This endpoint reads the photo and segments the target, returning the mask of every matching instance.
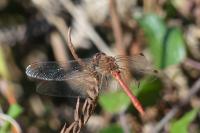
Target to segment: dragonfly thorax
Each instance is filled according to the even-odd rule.
[[[103,74],[109,74],[113,71],[114,71],[118,70],[119,66],[117,64],[115,60],[116,59],[110,56],[108,56],[104,53],[98,53],[96,54],[95,55],[93,59],[94,69],[100,73]]]

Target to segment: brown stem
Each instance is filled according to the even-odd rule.
[[[79,62],[78,63],[82,66],[85,66],[85,63],[79,58],[74,49],[74,48],[73,44],[71,40],[71,28],[69,28],[68,31],[68,46],[75,60]]]
[[[123,39],[123,35],[121,26],[119,18],[116,7],[116,0],[110,0],[110,12],[111,20],[112,28],[113,30],[116,43],[116,46],[120,54],[120,55],[124,55],[125,57],[126,53],[125,46],[124,47]],[[123,61],[123,62],[127,69],[126,70],[126,71],[128,82],[130,82],[131,76],[128,64],[128,61]]]
[[[77,100],[76,109],[74,113],[74,122],[69,125],[68,128],[65,124],[62,130],[61,129],[61,133],[80,133],[82,127],[86,124],[94,110],[96,106],[96,100],[94,100],[90,98],[88,98],[85,100],[84,107],[83,106],[81,111],[80,106],[80,99],[78,98]]]
[[[125,49],[123,45],[123,39],[122,30],[118,14],[117,13],[116,4],[115,0],[110,0],[110,5],[109,3],[110,7],[110,11],[111,21],[112,27],[114,34],[114,35],[116,42],[116,46],[118,50],[121,55],[126,55]]]

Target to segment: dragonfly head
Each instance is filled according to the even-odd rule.
[[[104,53],[97,53],[94,57],[93,59],[93,63],[95,67],[95,71],[96,70],[101,73],[104,74],[110,74],[113,72],[111,71],[115,71],[119,70],[119,67],[117,63],[116,62],[115,58],[111,56],[108,56]]]

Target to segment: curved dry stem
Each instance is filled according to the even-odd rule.
[[[88,97],[85,101],[83,105],[84,106],[80,106],[80,99],[78,98],[77,100],[76,109],[74,113],[74,122],[67,127],[66,124],[64,126],[62,130],[61,129],[61,133],[80,133],[81,129],[87,122],[94,111],[95,107],[96,107],[96,103],[97,99],[92,99]],[[97,96],[96,98],[98,98]]]
[[[0,119],[5,120],[3,121],[8,121],[10,124],[11,122],[11,124],[14,128],[16,133],[22,133],[22,131],[18,123],[11,117],[5,114],[1,113],[0,114]]]
[[[71,37],[71,28],[69,28],[68,31],[68,45],[70,50],[72,54],[76,61],[77,59],[78,63],[82,66],[85,66],[85,63],[79,58],[74,49],[73,42],[72,44]]]

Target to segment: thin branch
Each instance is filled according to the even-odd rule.
[[[61,131],[61,133],[80,133],[81,129],[87,122],[94,111],[97,102],[96,99],[87,98],[85,101],[83,106],[81,110],[80,107],[80,100],[78,97],[77,101],[76,108],[74,112],[74,121],[71,125],[67,127],[65,124],[63,128]],[[98,97],[99,96],[95,97],[98,98]]]
[[[81,30],[87,34],[87,35],[94,43],[99,50],[109,55],[113,56],[114,54],[109,48],[106,44],[101,38],[90,23],[89,22],[87,17],[85,13],[81,7],[76,6],[69,0],[60,0],[60,1],[64,7],[73,17],[77,23],[78,25],[79,23],[80,29]]]
[[[85,63],[79,58],[74,49],[73,42],[72,44],[71,37],[71,28],[69,28],[68,31],[68,40],[67,38],[68,42],[68,46],[75,60],[79,62],[78,63],[82,66],[85,66]]]
[[[66,123],[65,123],[60,133],[65,133],[67,129],[67,127]]]
[[[44,15],[48,21],[50,23],[55,26],[62,36],[66,43],[67,43],[67,34],[68,28],[66,24],[65,25],[65,20],[61,17],[56,16],[47,14],[44,14]]]
[[[124,111],[119,113],[119,117],[120,123],[123,129],[123,132],[126,133],[130,133],[130,130],[127,124],[127,120],[125,116],[125,112]]]
[[[116,7],[116,0],[110,0],[109,7],[110,5],[110,10],[111,22],[114,35],[116,43],[116,46],[120,54],[120,55],[124,55],[125,57],[126,53],[126,52],[123,40],[123,35],[121,26],[119,18]],[[126,76],[129,83],[131,78],[130,69],[128,64],[129,62],[127,61],[123,61],[122,63],[124,64],[127,69],[126,70]]]
[[[54,53],[55,57],[57,61],[64,60],[62,61],[67,61],[69,59],[66,53],[66,50],[64,42],[62,39],[62,38],[58,32],[52,32],[50,36],[50,40],[52,49]],[[67,62],[66,62],[64,67],[67,68],[69,67],[69,63]],[[65,64],[59,64],[62,66]],[[61,62],[57,62],[59,63]]]
[[[83,105],[84,106],[80,106],[80,98],[78,97],[75,111],[74,112],[74,122],[68,127],[65,125],[61,131],[61,133],[72,133],[70,132],[76,133],[80,133],[81,129],[87,122],[95,109],[99,93],[99,85],[98,83],[99,79],[98,75],[94,74],[96,72],[91,71],[90,68],[87,68],[84,62],[79,58],[74,49],[73,45],[71,41],[71,37],[70,34],[71,30],[69,27],[68,34],[68,45],[71,52],[75,59],[76,60],[77,60],[79,64],[86,67],[86,71],[87,70],[91,72],[91,78],[93,78],[95,82],[93,86],[92,86],[87,90],[88,96],[85,101]]]
[[[66,39],[68,28],[65,23],[65,20],[61,17],[56,14],[60,12],[59,8],[60,10],[60,4],[59,2],[51,1],[45,1],[47,2],[46,4],[42,3],[39,2],[41,1],[32,1],[34,5],[38,8],[43,15],[44,17],[48,22],[49,23],[55,26],[61,35],[64,41],[67,43],[67,37]],[[62,51],[65,53],[68,51]],[[67,58],[66,56],[64,57],[63,55],[64,59],[65,57]],[[68,54],[64,54],[66,55]]]
[[[9,121],[7,122],[11,123],[12,127],[13,126],[16,133],[22,133],[22,131],[18,123],[11,117],[2,113],[0,113],[0,119],[4,120],[5,121]]]
[[[116,43],[116,46],[121,56],[122,55],[126,55],[125,48],[123,44],[124,44],[123,41],[123,37],[122,30],[119,18],[116,7],[116,0],[110,0],[110,10],[111,22],[114,35]]]
[[[172,119],[181,108],[183,106],[187,104],[188,104],[188,103],[193,95],[195,95],[200,89],[200,77],[193,85],[189,90],[188,94],[185,98],[185,99],[181,101],[182,102],[172,108],[171,111],[168,112],[162,120],[160,120],[160,121],[155,127],[153,132],[151,133],[159,133],[166,124]]]

